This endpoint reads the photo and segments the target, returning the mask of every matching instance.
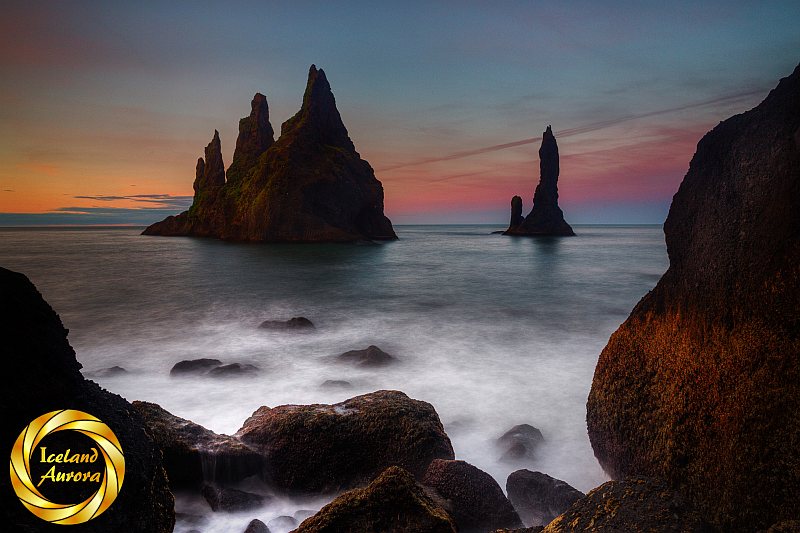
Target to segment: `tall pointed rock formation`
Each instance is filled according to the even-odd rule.
[[[216,163],[215,152],[209,148],[219,146],[218,135],[207,150],[205,162],[198,162],[194,202],[189,211],[150,226],[143,233],[149,235],[186,235],[211,236],[229,240],[276,242],[343,242],[363,240],[396,240],[391,223],[383,212],[383,189],[372,168],[356,151],[336,107],[335,99],[324,71],[311,65],[301,110],[282,125],[280,138],[274,142],[266,98],[256,93],[251,105],[251,114],[240,121],[238,138],[232,164],[220,183],[217,170],[209,170],[210,161]]]
[[[559,156],[557,143],[550,125],[543,134],[542,143],[539,150],[540,164],[540,180],[535,190],[532,210],[520,224],[521,200],[516,205],[517,197],[512,200],[512,218],[511,223],[504,235],[534,235],[573,236],[574,232],[568,223],[564,219],[563,213],[558,204],[558,192],[557,183],[559,175]]]

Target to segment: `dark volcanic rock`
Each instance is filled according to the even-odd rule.
[[[232,363],[230,364],[224,365],[212,368],[208,373],[209,376],[218,378],[227,377],[235,377],[253,375],[259,371],[258,367],[251,364],[237,363]]]
[[[333,94],[324,72],[311,65],[301,110],[282,125],[280,138],[272,143],[272,128],[269,122],[266,99],[258,93],[253,101],[251,115],[240,122],[240,131],[234,159],[225,182],[219,171],[221,160],[215,157],[219,139],[216,135],[202,165],[198,163],[194,202],[188,211],[152,225],[143,232],[147,235],[187,235],[210,236],[230,240],[277,242],[346,242],[396,239],[391,223],[383,212],[383,189],[370,166],[356,151],[338,112]]]
[[[252,519],[243,533],[271,533],[269,528],[261,521],[257,519]]]
[[[500,460],[506,462],[516,462],[528,459],[533,459],[537,448],[544,440],[540,430],[528,424],[521,424],[515,426],[497,439],[497,443],[504,451]]]
[[[433,407],[428,403],[411,399],[399,391],[378,391],[331,405],[286,405],[273,408],[261,407],[247,420],[237,434],[241,440],[262,452],[267,460],[267,481],[282,489],[292,492],[309,493],[331,492],[365,483],[389,466],[398,465],[420,477],[434,458],[454,458],[452,446]]]
[[[301,524],[295,533],[361,533],[365,532],[378,533],[455,533],[456,529],[447,513],[437,505],[415,481],[409,473],[398,467],[390,467],[366,487],[345,492]]]
[[[315,329],[314,324],[308,319],[304,317],[295,317],[286,321],[266,320],[259,325],[259,328],[273,330],[308,330]]]
[[[670,266],[655,288],[638,303],[625,323],[612,336],[599,358],[587,404],[587,426],[594,451],[607,473],[617,478],[636,473],[664,478],[682,486],[708,519],[724,531],[755,531],[779,521],[800,518],[800,382],[800,156],[796,133],[800,125],[800,66],[755,109],[722,122],[699,141],[696,153],[673,201],[664,227]]]
[[[251,510],[262,506],[270,499],[264,496],[232,488],[214,486],[211,484],[204,484],[201,489],[201,493],[208,503],[213,512],[231,512]]]
[[[23,429],[36,417],[53,410],[76,409],[92,414],[108,425],[119,439],[125,456],[126,472],[122,489],[110,508],[89,522],[67,528],[83,532],[127,531],[132,532],[171,532],[174,525],[174,500],[167,484],[160,453],[136,411],[121,397],[103,390],[94,383],[83,378],[74,352],[67,339],[67,333],[58,316],[24,275],[0,268],[0,336],[3,340],[3,372],[8,378],[0,391],[0,411],[4,414],[0,440],[8,451]],[[3,488],[0,509],[4,531],[34,532],[45,531],[63,531],[64,526],[46,524],[23,507],[15,496],[7,474],[2,480]]]
[[[374,367],[385,366],[397,361],[395,358],[374,345],[370,345],[368,348],[360,350],[353,350],[343,353],[336,357],[338,361],[364,367]]]
[[[250,476],[261,474],[264,466],[263,458],[259,453],[234,437],[217,434],[199,425],[171,414],[156,404],[138,401],[134,401],[132,406],[141,415],[163,454],[164,464],[172,487],[187,486],[199,486],[203,481],[224,483],[238,481]]]
[[[211,369],[222,365],[221,360],[206,358],[200,358],[202,359],[180,361],[173,366],[170,372],[172,376],[187,374],[205,374]]]
[[[525,524],[533,526],[544,526],[548,524],[555,518],[564,512],[576,501],[584,497],[585,495],[565,482],[551,477],[540,472],[534,472],[527,470],[518,470],[509,475],[506,486],[509,499]]]
[[[544,528],[543,533],[561,533],[585,531],[643,532],[676,533],[701,533],[709,531],[707,527],[686,499],[662,482],[643,478],[632,478],[621,481],[608,482],[593,490],[585,497],[577,501],[565,512]]]
[[[498,484],[490,475],[463,461],[437,459],[430,464],[422,480],[422,484],[433,489],[445,502],[444,507],[457,525],[459,531],[481,533],[499,528],[510,528],[519,527],[523,525],[514,509]]]
[[[559,175],[559,156],[557,143],[550,125],[543,134],[542,143],[539,150],[540,166],[540,180],[535,190],[533,201],[533,208],[526,218],[520,222],[522,207],[522,199],[516,195],[512,200],[512,209],[511,224],[504,235],[533,235],[574,236],[574,231],[564,219],[562,211],[558,205],[558,194],[557,183]]]

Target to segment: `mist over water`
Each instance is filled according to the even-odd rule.
[[[585,404],[597,358],[611,334],[668,266],[661,227],[576,227],[577,238],[531,239],[489,235],[492,226],[399,226],[397,242],[359,245],[269,245],[235,244],[206,239],[142,237],[137,229],[0,229],[0,265],[26,274],[61,316],[85,374],[118,364],[129,373],[93,380],[128,399],[155,402],[171,412],[221,433],[232,433],[261,405],[330,403],[380,389],[397,389],[435,406],[458,456],[493,475],[504,489],[507,475],[520,467],[542,471],[586,491],[607,480],[592,453],[586,432]],[[540,428],[546,440],[532,462],[501,464],[494,439],[521,422]],[[169,370],[177,361],[203,357],[253,364],[262,369],[256,376],[226,379],[169,377]],[[280,500],[261,511],[215,516],[203,531],[242,531],[251,518],[269,519],[301,509],[318,509],[325,500],[303,502]],[[401,360],[397,365],[376,369],[360,369],[334,363],[328,357],[374,344]],[[304,315],[317,326],[315,333],[271,332],[256,328],[263,319],[283,320]],[[351,381],[352,389],[327,389],[319,386],[327,379]],[[201,504],[178,499],[185,510]],[[180,522],[176,532],[189,528]]]

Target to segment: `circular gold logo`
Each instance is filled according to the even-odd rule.
[[[81,411],[68,409],[50,412],[38,417],[23,430],[13,445],[10,464],[10,476],[14,491],[24,506],[36,516],[51,523],[69,525],[86,522],[106,511],[116,498],[121,488],[125,472],[125,462],[120,443],[109,427],[94,416]],[[49,501],[39,490],[31,478],[31,462],[33,454],[42,439],[49,434],[67,430],[79,432],[96,442],[105,462],[105,469],[102,476],[98,473],[91,475],[87,472],[55,472],[55,464],[38,485],[47,478],[56,481],[99,481],[99,487],[90,497],[77,504],[60,504]],[[59,463],[68,466],[72,463],[92,462],[99,458],[96,449],[92,448],[93,453],[74,454],[64,453],[47,455],[45,448],[39,447],[42,459],[45,463]]]

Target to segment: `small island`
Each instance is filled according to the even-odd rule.
[[[238,137],[232,163],[225,172],[218,131],[205,149],[205,157],[197,161],[193,203],[187,211],[154,224],[145,229],[143,235],[216,237],[224,240],[262,242],[345,242],[398,239],[383,209],[383,188],[369,163],[361,158],[349,136],[337,109],[334,97],[324,71],[311,65],[302,106],[297,114],[282,124],[280,138],[275,141],[266,96],[257,92],[252,101],[250,115],[240,120]]]
[[[540,180],[535,190],[532,210],[526,217],[522,218],[522,199],[519,195],[513,197],[511,203],[511,218],[509,228],[502,234],[514,236],[575,236],[574,232],[571,227],[564,219],[563,213],[558,204],[558,194],[557,183],[559,175],[559,156],[557,143],[549,124],[543,135],[542,143],[539,150],[540,164]]]

